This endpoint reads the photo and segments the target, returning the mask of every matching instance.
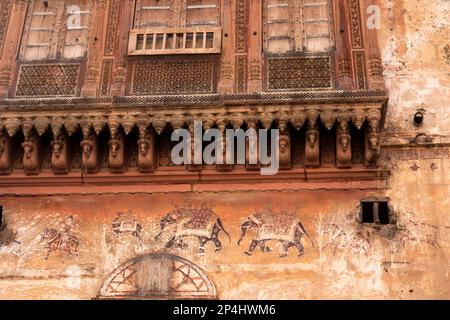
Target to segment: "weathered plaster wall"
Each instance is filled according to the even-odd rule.
[[[415,134],[423,132],[435,136],[435,142],[450,142],[450,114],[448,110],[450,99],[450,0],[419,0],[415,1],[395,0],[380,0],[382,19],[382,23],[379,32],[379,39],[384,69],[384,74],[389,92],[389,104],[385,126],[387,136],[396,135],[415,138]],[[414,113],[419,109],[425,109],[426,115],[425,121],[422,127],[416,129],[412,121]]]
[[[415,225],[415,231],[430,241],[440,238],[448,246],[450,235],[449,197],[450,193],[450,165],[448,145],[450,138],[450,1],[444,0],[417,1],[387,0],[381,1],[383,17],[379,38],[384,66],[384,73],[390,98],[385,122],[383,160],[384,165],[390,169],[387,194],[395,206],[402,209],[403,220],[412,214],[419,224]],[[415,274],[420,293],[418,297],[432,296],[449,299],[448,285],[441,286],[438,282],[449,277],[449,262],[444,247],[435,247],[434,251],[422,247],[424,253],[411,256],[410,271],[404,274]],[[425,113],[425,120],[422,126],[418,127],[413,124],[413,116],[418,109],[423,109]],[[432,138],[428,141],[423,137],[419,137],[417,144],[406,147],[400,145],[410,144],[418,134],[425,134]]]
[[[216,287],[220,299],[252,298],[257,299],[354,298],[444,298],[449,296],[448,280],[449,225],[444,226],[445,219],[430,214],[435,211],[442,212],[448,209],[448,194],[436,192],[444,205],[412,205],[420,201],[415,194],[408,199],[413,207],[409,209],[397,209],[398,225],[379,228],[360,225],[357,221],[357,208],[360,198],[375,193],[358,191],[294,191],[288,192],[237,192],[186,194],[53,196],[20,198],[2,198],[1,203],[6,209],[8,229],[12,231],[10,243],[1,247],[0,298],[95,298],[110,272],[129,259],[150,252],[170,252],[192,261],[205,271]],[[295,211],[313,240],[314,246],[306,237],[301,240],[305,248],[305,254],[299,258],[296,247],[289,248],[287,259],[279,257],[282,252],[280,243],[274,240],[267,243],[273,252],[263,252],[257,247],[252,257],[245,254],[255,233],[250,231],[241,245],[236,245],[240,235],[240,224],[256,210],[271,208],[275,211]],[[157,239],[160,228],[159,221],[176,206],[183,206],[187,204],[199,207],[205,204],[214,209],[232,238],[230,242],[222,231],[218,234],[224,248],[216,253],[214,243],[208,243],[204,255],[198,252],[199,245],[197,237],[186,237],[186,247],[165,249],[165,245],[175,230],[169,228]],[[59,250],[51,251],[46,261],[50,240],[43,237],[46,228],[54,228],[79,241],[78,253]],[[140,239],[126,232],[113,238],[112,224],[118,212],[123,212],[128,219],[136,219],[142,227]],[[82,276],[78,286],[74,269]],[[431,213],[424,216],[423,211]]]

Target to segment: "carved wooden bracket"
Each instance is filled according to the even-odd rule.
[[[156,166],[155,159],[155,136],[153,131],[149,128],[144,128],[146,129],[140,130],[140,137],[138,141],[138,164],[139,172],[144,173],[148,173],[153,172]]]
[[[14,161],[13,154],[13,147],[12,143],[11,138],[8,134],[4,132],[0,132],[0,175],[10,174],[13,168]]]
[[[66,174],[70,171],[71,157],[71,148],[68,136],[65,132],[59,132],[51,143],[52,147],[52,156],[51,161],[53,172],[56,174]]]
[[[81,143],[82,151],[82,165],[84,171],[85,169],[87,173],[97,173],[99,169],[99,153],[98,138],[95,134],[91,132],[85,137]]]
[[[41,152],[40,139],[38,135],[34,132],[29,132],[25,137],[25,141],[21,144],[24,152],[23,159],[23,168],[26,175],[35,175],[39,174],[41,167]]]
[[[317,110],[312,109],[308,111],[308,129],[306,133],[305,154],[305,165],[308,167],[316,167],[320,166],[320,133],[317,121],[318,121],[319,113]]]
[[[125,172],[126,168],[125,137],[121,131],[117,131],[113,136],[111,133],[111,138],[108,143],[109,147],[109,152],[108,159],[110,171],[113,173],[121,173]]]
[[[139,172],[152,172],[156,167],[156,140],[158,135],[168,128],[167,124],[171,125],[172,129],[188,128],[192,136],[194,132],[194,121],[200,121],[205,131],[217,126],[225,139],[227,128],[240,129],[245,126],[257,130],[261,128],[268,129],[276,127],[280,129],[280,151],[287,149],[287,153],[281,152],[280,159],[283,169],[291,168],[290,151],[291,143],[290,126],[298,132],[306,125],[305,166],[310,167],[320,167],[320,135],[321,125],[329,130],[336,128],[336,164],[338,168],[347,168],[351,166],[352,156],[350,126],[353,124],[357,130],[365,129],[364,135],[366,140],[365,155],[366,165],[374,166],[379,153],[379,135],[381,116],[381,105],[372,105],[368,106],[360,105],[287,106],[260,106],[254,109],[246,107],[233,107],[221,112],[216,109],[191,110],[155,110],[151,112],[123,111],[95,111],[79,113],[53,112],[41,112],[31,113],[25,117],[18,113],[6,110],[2,115],[0,126],[11,138],[22,129],[27,147],[32,147],[28,140],[34,133],[37,137],[47,132],[50,126],[53,133],[52,154],[52,167],[55,174],[63,174],[69,172],[72,149],[69,142],[77,131],[82,133],[82,166],[90,173],[98,172],[100,165],[100,149],[98,137],[107,125],[109,129],[110,137],[108,146],[110,150],[108,162],[113,173],[125,172],[127,164],[126,134],[130,134],[136,125],[139,129],[139,151],[137,157]],[[234,165],[218,164],[216,168],[220,171],[232,170]],[[251,170],[260,168],[260,164],[250,166],[248,152],[246,158],[246,168]],[[189,165],[188,169],[194,171],[202,170],[203,165]],[[5,158],[2,173],[8,172]],[[28,173],[37,171],[29,167]]]
[[[287,134],[280,135],[279,148],[279,163],[280,169],[291,169],[291,142],[289,133],[285,133]]]

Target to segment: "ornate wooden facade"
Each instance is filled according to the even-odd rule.
[[[252,166],[178,167],[170,162],[170,131],[179,128],[191,128],[194,120],[202,121],[205,129],[216,127],[223,131],[227,128],[279,128],[282,134],[280,140],[282,178],[330,180],[353,178],[375,180],[383,176],[383,170],[378,169],[379,135],[387,100],[375,30],[365,29],[365,8],[375,0],[175,0],[171,1],[139,0],[83,0],[49,1],[3,0],[0,7],[0,182],[5,185],[154,182],[247,180],[277,179],[257,176]]]

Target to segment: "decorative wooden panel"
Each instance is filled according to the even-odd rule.
[[[352,43],[353,47],[358,48],[362,48],[363,44],[362,33],[360,10],[359,0],[348,0],[350,4],[351,29],[352,39]]]
[[[111,0],[110,3],[108,22],[107,34],[106,39],[105,54],[108,55],[113,55],[114,51],[114,45],[117,33],[118,21],[119,10],[120,0]]]
[[[111,75],[112,77],[113,60],[111,59],[105,59],[103,62],[102,71],[101,82],[100,91],[102,96],[106,96],[109,94]]]
[[[363,90],[367,88],[367,79],[366,70],[365,57],[364,52],[360,51],[355,51],[354,54],[355,71],[356,75],[357,87],[359,90]]]
[[[166,0],[138,0],[136,3],[136,9],[134,25],[135,28],[163,28],[196,27],[200,26],[205,27],[214,27],[220,25],[220,0],[178,0],[174,1]]]
[[[167,0],[138,0],[136,3],[136,9],[135,20],[134,24],[135,28],[147,28],[164,27],[166,28],[173,27],[172,21],[173,13],[173,1]]]
[[[264,0],[264,17],[265,51],[272,53],[282,53],[294,50],[294,41],[292,32],[293,28],[292,23],[292,6],[289,0]]]
[[[70,1],[66,2],[65,12],[63,15],[63,21],[67,21],[66,28],[63,52],[63,57],[68,59],[73,58],[79,58],[84,56],[88,45],[88,36],[92,12],[92,1],[88,0],[84,0],[82,1],[78,0],[76,1]]]
[[[23,38],[20,58],[27,60],[37,60],[54,59],[61,56],[65,58],[78,58],[83,57],[86,51],[88,40],[88,35],[91,12],[92,1],[86,0],[56,1],[40,1],[36,0],[29,8],[26,24],[26,28]]]
[[[80,64],[34,64],[32,65],[21,65],[19,73],[17,86],[15,95],[18,97],[39,96],[75,96],[77,93],[80,69]]]
[[[247,46],[247,1],[243,0],[237,0],[236,3],[236,52],[241,53],[246,52]]]
[[[28,60],[38,60],[51,58],[54,53],[54,48],[56,45],[57,35],[54,34],[56,31],[54,27],[57,21],[57,16],[61,14],[62,9],[56,1],[49,1],[46,7],[43,1],[35,1],[29,9],[27,20],[27,28],[25,33],[22,48],[22,58]]]
[[[246,55],[237,55],[236,58],[236,92],[239,93],[245,93],[247,90],[247,59]]]
[[[12,0],[3,0],[0,4],[0,58],[3,45],[3,42],[6,35],[7,27],[9,19],[11,7],[12,7]]]
[[[186,15],[186,27],[207,26],[220,26],[220,0],[187,0]]]
[[[264,22],[264,51],[270,53],[284,53],[294,51],[324,52],[329,50],[333,47],[334,41],[332,17],[332,8],[331,1],[327,0],[264,0],[263,16]]]
[[[304,41],[304,46],[307,52],[321,52],[330,50],[333,46],[334,39],[332,25],[332,8],[330,0],[303,0],[303,19]]]
[[[131,94],[135,95],[158,94],[191,93],[212,93],[216,91],[217,73],[218,68],[216,59],[213,57],[203,57],[196,59],[189,57],[175,59],[166,59],[135,61],[133,70]]]
[[[331,56],[320,56],[316,57],[306,56],[282,57],[273,56],[275,57],[268,57],[266,61],[266,71],[267,83],[266,85],[268,90],[291,90],[314,89],[331,89],[333,86],[333,69]]]

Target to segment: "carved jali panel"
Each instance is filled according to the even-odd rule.
[[[80,64],[47,64],[43,65],[21,65],[17,85],[16,96],[75,96],[77,93],[80,70]]]
[[[217,61],[213,58],[208,58],[195,59],[189,58],[181,59],[153,60],[139,61],[135,62],[133,72],[131,94],[137,95],[156,94],[191,93],[212,93],[216,91],[217,73]]]
[[[267,90],[290,90],[313,89],[331,89],[333,86],[332,59],[328,56],[318,57],[303,57],[268,57],[266,65],[267,71]]]

